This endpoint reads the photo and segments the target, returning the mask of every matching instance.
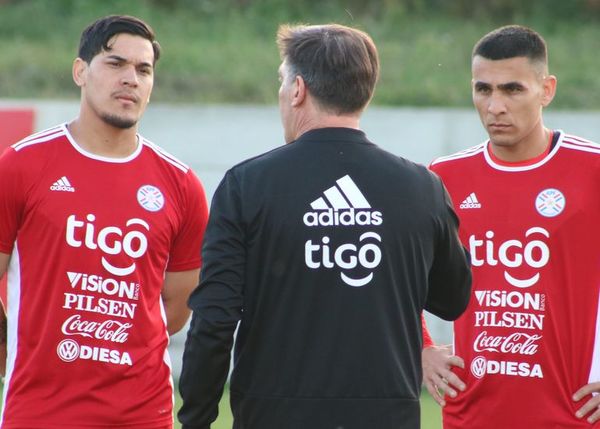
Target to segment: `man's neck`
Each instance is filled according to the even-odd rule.
[[[350,115],[334,115],[323,113],[320,114],[312,115],[300,122],[297,128],[296,139],[305,133],[313,129],[330,128],[343,128],[360,129],[359,124],[360,117],[356,114]]]
[[[84,117],[80,116],[68,125],[69,131],[75,142],[78,145],[84,150],[95,155],[111,158],[125,158],[135,152],[138,144],[137,131],[137,125],[127,129],[118,128],[107,124],[100,119],[96,120],[88,120]]]
[[[533,132],[522,141],[512,145],[495,144],[491,139],[491,153],[497,158],[502,161],[510,163],[518,163],[533,159],[541,155],[547,151],[550,145],[552,136],[552,131],[542,126]]]

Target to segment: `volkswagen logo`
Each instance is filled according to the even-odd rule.
[[[487,362],[485,358],[481,356],[477,356],[471,363],[471,371],[474,376],[479,379],[480,379],[484,376],[486,372]]]
[[[60,359],[66,362],[71,362],[78,358],[80,349],[78,344],[74,340],[67,339],[60,342],[57,347],[57,353]]]

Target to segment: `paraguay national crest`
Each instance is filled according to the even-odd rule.
[[[322,195],[310,203],[310,210],[305,213],[303,217],[304,225],[318,232],[319,238],[307,240],[305,244],[305,262],[308,268],[315,270],[330,269],[337,271],[345,284],[354,287],[360,287],[368,285],[374,277],[374,271],[380,264],[382,257],[381,247],[382,237],[377,231],[377,227],[383,224],[383,217],[381,211],[373,209],[364,195],[348,174],[335,181],[334,185],[324,191]],[[334,234],[334,228],[347,228],[348,234]],[[337,237],[344,236],[346,241],[336,243],[332,239],[333,235]]]

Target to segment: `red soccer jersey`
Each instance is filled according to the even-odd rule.
[[[207,206],[203,187],[189,168],[141,136],[135,153],[124,159],[106,158],[87,153],[74,142],[64,124],[29,137],[8,149],[0,159],[0,251],[11,255],[8,272],[8,354],[2,428],[172,428],[173,388],[167,347],[168,338],[161,292],[165,272],[193,270],[200,267],[200,246],[207,218]]]
[[[600,381],[600,320],[599,306],[600,284],[600,199],[597,194],[600,181],[600,145],[559,132],[557,142],[548,155],[530,165],[510,166],[497,164],[490,155],[488,143],[434,161],[431,167],[443,180],[454,202],[455,209],[461,220],[460,235],[464,245],[470,250],[473,270],[473,292],[468,309],[454,324],[454,352],[465,359],[465,370],[456,369],[456,373],[466,382],[467,390],[453,400],[449,397],[443,413],[445,429],[505,429],[600,428],[600,423],[592,425],[575,417],[575,412],[585,401],[574,403],[571,394],[589,382]]]

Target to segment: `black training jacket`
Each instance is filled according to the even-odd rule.
[[[468,305],[471,278],[468,257],[457,236],[458,221],[440,179],[422,166],[386,152],[367,140],[362,131],[343,128],[314,129],[301,136],[297,141],[241,163],[227,172],[214,196],[202,251],[203,265],[200,284],[188,301],[193,313],[184,353],[180,387],[184,404],[178,415],[184,429],[209,428],[217,415],[217,407],[228,374],[234,330],[239,323],[230,388],[235,429],[395,429],[420,427],[421,348],[422,340],[420,316],[423,308],[449,321],[458,317]]]

